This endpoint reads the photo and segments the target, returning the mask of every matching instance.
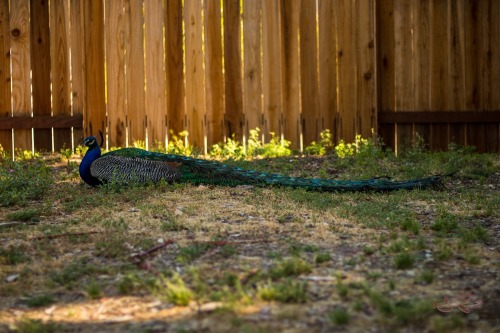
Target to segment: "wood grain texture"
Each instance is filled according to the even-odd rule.
[[[40,116],[26,116],[4,117],[0,117],[0,129],[4,130],[7,129],[29,129],[33,128],[38,129],[49,129],[53,128],[62,129],[67,129],[73,127],[82,128],[83,122],[83,115],[72,116],[64,115],[59,116],[43,115]]]
[[[166,77],[164,68],[163,22],[164,18],[162,0],[149,0],[144,2],[145,24],[145,62],[146,84],[146,97],[147,135],[150,145],[158,143],[165,145],[167,141],[166,120]]]
[[[274,132],[279,138],[282,133],[282,126],[281,121],[282,113],[281,90],[281,66],[280,57],[277,56],[280,50],[279,17],[279,6],[277,0],[262,0],[263,18],[262,28],[263,48],[263,93],[264,97],[263,118],[263,134],[266,141],[270,138],[270,133]]]
[[[337,41],[338,45],[338,66],[339,88],[339,119],[341,132],[340,135],[346,142],[353,142],[357,131],[356,126],[356,121],[358,109],[357,92],[357,84],[358,78],[357,74],[355,41],[360,37],[355,29],[354,2],[347,0],[339,0],[337,8],[337,17],[338,37]]]
[[[413,52],[414,56],[413,67],[413,91],[415,98],[414,104],[415,110],[431,111],[430,99],[431,93],[430,76],[430,47],[430,0],[412,1],[413,29]],[[423,139],[425,143],[430,143],[430,124],[414,124],[414,140],[419,140]]]
[[[204,79],[203,59],[202,38],[202,30],[203,26],[201,18],[202,5],[201,0],[185,0],[184,15],[186,34],[186,97],[186,108],[187,130],[189,134],[189,143],[199,148],[204,147],[205,128],[205,124],[204,120],[206,107]]]
[[[165,18],[166,48],[167,96],[168,130],[178,134],[185,129],[185,105],[184,66],[182,24],[183,20],[182,11],[182,0],[171,0],[166,2]]]
[[[220,1],[213,0],[205,3],[205,46],[206,96],[206,131],[207,145],[211,146],[216,143],[223,141],[225,136],[224,127],[224,88],[223,61],[221,25],[221,10]]]
[[[69,22],[70,14],[68,1],[60,0],[55,0],[51,2],[50,10],[51,34],[51,59],[52,81],[52,95],[53,115],[71,115],[71,99],[70,94],[71,88],[69,67],[70,63],[69,54]],[[57,151],[64,147],[71,147],[71,129],[54,129],[54,149]]]
[[[10,24],[11,52],[12,80],[11,84],[12,90],[12,107],[14,116],[30,116],[32,111],[31,104],[31,94],[30,73],[31,69],[30,54],[30,27],[29,0],[12,0],[10,3]],[[21,129],[19,130],[14,130],[14,145],[15,149],[32,150],[32,131]]]
[[[132,144],[137,141],[145,141],[146,135],[145,129],[146,125],[145,120],[145,74],[144,51],[144,45],[143,41],[144,33],[143,0],[125,0],[126,30],[126,87],[127,109],[128,144]],[[167,1],[169,3],[174,1]]]
[[[83,115],[86,101],[85,87],[84,83],[85,75],[84,45],[85,45],[84,25],[83,6],[83,0],[70,0],[71,32],[71,76],[72,74],[71,87],[72,113],[73,116]],[[83,140],[83,128],[74,127],[73,130],[73,148]],[[82,126],[83,124],[83,117],[82,119]]]
[[[377,2],[377,52],[378,56],[377,73],[377,94],[379,110],[395,112],[395,101],[394,94],[395,90],[394,81],[394,16],[394,0],[381,0]],[[395,147],[395,124],[379,125],[378,133],[382,138],[384,143],[390,147]]]
[[[448,23],[449,25],[448,14],[447,1],[432,1],[430,9],[431,21],[431,109],[434,111],[442,111],[449,110],[448,99],[448,94],[450,90],[449,63],[448,48],[442,45],[447,45],[448,37]],[[446,150],[448,146],[448,139],[449,133],[447,124],[437,124],[431,126],[431,136],[430,145],[433,150]]]
[[[375,20],[376,16],[375,9],[375,0],[369,0],[365,1],[360,1],[356,2],[356,17],[358,17],[356,28],[358,32],[358,39],[356,40],[357,60],[358,90],[357,88],[358,98],[358,105],[357,134],[359,134],[364,138],[372,137],[377,130],[377,111],[375,66],[376,64],[375,33]],[[410,81],[406,84],[411,86]]]
[[[33,116],[44,115],[51,115],[51,67],[49,17],[49,5],[47,1],[41,0],[31,0],[31,52],[32,86]],[[52,133],[51,129],[34,129],[34,143],[36,151],[52,151]]]
[[[110,147],[123,147],[128,146],[126,128],[127,123],[126,96],[125,65],[125,17],[123,0],[105,0],[105,7],[106,12],[105,21],[106,68],[107,86],[108,139]]]
[[[10,61],[10,32],[9,9],[9,0],[0,0],[0,116],[4,117],[8,117],[12,116],[11,93],[11,88],[10,84],[11,80]],[[12,151],[12,129],[0,130],[0,144],[5,151]]]
[[[237,140],[242,140],[243,132],[243,110],[242,81],[241,39],[240,6],[240,0],[227,0],[223,2],[224,22],[224,57],[225,79],[225,96],[226,132],[229,137],[234,134]]]
[[[395,65],[395,112],[410,110],[414,110],[414,92],[412,83],[414,79],[413,75],[412,32],[413,21],[412,23],[411,0],[400,0],[394,2],[394,11]],[[413,140],[413,124],[396,124],[396,139],[397,149],[410,147]]]
[[[335,9],[334,2],[329,0],[320,0],[319,3],[318,19],[319,23],[319,88],[320,108],[321,130],[329,129],[337,143],[339,139],[338,132],[337,80],[337,67],[336,63],[337,55],[337,33],[335,15],[334,16]],[[377,79],[373,74],[373,80]]]
[[[318,72],[318,58],[316,12],[316,1],[302,1],[300,8],[300,66],[302,114],[302,129],[304,144],[308,145],[313,141],[317,141],[319,138],[320,125],[319,127],[319,92],[318,87],[319,83]]]
[[[261,52],[261,35],[262,1],[243,1],[243,14],[244,54],[243,101],[243,109],[245,121],[244,128],[244,133],[245,139],[249,139],[249,130],[257,128],[262,128],[262,75]]]
[[[452,110],[457,110],[461,111],[466,110],[465,95],[465,40],[464,28],[465,10],[465,1],[448,1],[449,35],[448,34],[449,62],[450,90],[448,94],[448,107]],[[460,146],[465,146],[465,124],[453,124],[449,123],[449,143],[454,143]]]
[[[89,0],[84,2],[85,56],[85,94],[86,98],[84,114],[85,136],[94,135],[98,135],[99,130],[105,133],[106,125],[105,82],[104,61],[105,57],[104,50],[104,4],[102,0]]]

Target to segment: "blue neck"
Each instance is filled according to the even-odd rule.
[[[96,186],[102,184],[99,180],[91,175],[90,169],[91,165],[95,160],[101,156],[101,151],[98,145],[94,145],[96,146],[89,147],[89,149],[86,153],[79,167],[80,177],[88,184],[92,186]]]

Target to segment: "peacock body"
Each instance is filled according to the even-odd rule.
[[[156,183],[162,180],[169,182],[187,182],[198,184],[229,185],[229,186],[242,185],[281,186],[322,191],[365,191],[369,190],[382,191],[387,191],[405,189],[428,188],[439,187],[441,183],[441,176],[435,176],[403,181],[394,181],[380,178],[361,180],[334,180],[328,179],[292,177],[229,166],[223,163],[173,154],[167,154],[148,151],[136,148],[125,148],[112,151],[102,155],[96,138],[91,136],[84,139],[83,143],[89,148],[80,165],[79,171],[82,179],[89,185],[96,186],[117,179],[126,183],[133,181],[141,183],[151,182]]]

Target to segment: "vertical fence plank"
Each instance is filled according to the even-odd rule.
[[[85,135],[98,135],[98,131],[105,132],[106,115],[105,94],[104,51],[104,9],[102,0],[88,0],[84,2],[84,18],[85,40],[85,86],[86,98],[84,119],[85,127]]]
[[[284,138],[291,141],[294,147],[303,150],[303,142],[301,117],[300,80],[299,40],[300,18],[300,0],[282,0],[280,4],[281,22],[281,35],[282,41],[281,45],[282,77],[283,128]]]
[[[10,33],[9,10],[9,0],[0,0],[0,117],[7,117],[12,116],[11,93],[11,88],[10,84],[11,80],[10,59]],[[0,130],[0,144],[5,151],[12,151],[12,130]]]
[[[448,40],[448,26],[447,1],[432,1],[430,10],[431,18],[431,107],[433,111],[444,111],[449,110],[448,101],[448,95],[450,84],[448,66],[448,49],[442,45]],[[448,124],[433,124],[431,128],[431,138],[430,145],[432,149],[439,150],[446,150],[448,145]]]
[[[125,0],[126,30],[126,84],[127,108],[128,144],[131,144],[138,141],[145,141],[145,80],[144,47],[143,39],[144,35],[143,0]],[[168,4],[174,1],[167,1]]]
[[[382,0],[377,2],[377,26],[378,56],[378,82],[377,86],[378,90],[377,94],[378,98],[379,110],[386,112],[391,111],[395,111],[394,98],[395,87],[394,82],[394,18],[393,14],[394,8],[394,0]],[[387,145],[391,147],[395,147],[395,124],[384,124],[379,126],[379,134]]]
[[[424,111],[431,111],[430,100],[430,77],[430,25],[430,0],[422,0],[420,1],[413,1],[412,6],[413,19],[414,57],[414,62],[413,91],[415,98],[415,110]],[[415,140],[418,141],[422,140],[428,145],[430,141],[430,124],[415,124],[414,130]]]
[[[51,116],[51,67],[49,21],[49,5],[47,1],[41,0],[31,0],[31,53],[32,75],[32,89],[33,111],[34,116],[42,115],[47,116]],[[34,129],[34,143],[36,151],[52,151],[52,131],[49,129]]]
[[[500,76],[495,77],[494,58],[498,63],[499,56],[498,52],[500,40],[499,41],[497,33],[500,18],[498,15],[498,1],[492,0],[483,1],[483,29],[482,36],[483,40],[482,61],[481,59],[482,71],[483,109],[486,112],[494,109],[496,105],[495,100],[499,94],[500,90],[498,91]],[[498,124],[484,124],[484,146],[481,151],[498,151],[498,141],[499,133]]]
[[[30,28],[29,5],[29,0],[12,0],[10,3],[10,21],[12,80],[12,103],[14,116],[31,116],[31,99],[30,58]],[[32,133],[31,129],[14,129],[14,145],[16,149],[32,150]]]
[[[224,129],[224,85],[223,66],[222,62],[223,56],[222,50],[221,17],[221,8],[219,0],[210,0],[205,3],[205,60],[206,82],[206,133],[208,147],[218,142],[222,142],[225,136]]]
[[[493,110],[500,110],[500,94],[497,93],[500,91],[500,22],[500,2],[496,1],[492,1],[492,6],[490,11],[492,14],[491,23],[492,21],[491,42],[491,57],[492,65],[491,74],[493,77],[492,84],[490,88],[490,104]],[[492,135],[488,142],[491,142],[491,148],[487,151],[493,151],[500,152],[500,122],[496,124],[492,124],[492,126],[496,126],[496,138]]]
[[[376,63],[375,52],[375,0],[369,0],[365,1],[360,1],[356,2],[356,9],[358,37],[357,42],[357,64],[358,86],[357,92],[358,106],[357,134],[361,134],[363,138],[372,137],[372,130],[377,131],[377,113],[376,90],[375,67]],[[406,85],[411,86],[409,81]]]
[[[355,40],[359,37],[354,28],[354,3],[349,0],[339,0],[337,8],[338,46],[338,65],[339,87],[339,118],[341,130],[340,136],[348,142],[353,142],[356,132],[356,124],[357,110],[358,106],[357,99],[357,91],[356,59]]]
[[[302,1],[300,11],[300,69],[301,87],[302,111],[302,128],[304,144],[307,145],[319,138],[319,95],[318,86],[319,82],[318,73],[318,61],[316,9],[316,1]]]
[[[279,21],[279,8],[277,0],[263,0],[262,4],[263,12],[262,34],[263,38],[263,93],[264,97],[263,120],[263,135],[267,141],[269,138],[269,133],[273,131],[279,138],[281,135],[281,125],[280,123],[282,110],[281,99],[281,67],[279,54],[280,50]]]
[[[330,129],[337,143],[339,138],[337,124],[338,111],[337,102],[337,66],[336,62],[337,56],[337,34],[336,23],[334,13],[335,10],[334,1],[328,0],[319,0],[319,14],[318,18],[319,24],[319,88],[321,120],[321,129]]]
[[[125,90],[125,37],[124,14],[124,8],[122,0],[106,0],[105,5],[106,16],[105,19],[106,66],[107,88],[108,140],[111,147],[115,146],[122,147],[127,145],[126,138],[126,132],[127,112],[125,102],[126,97]]]
[[[205,134],[204,121],[206,107],[205,96],[203,61],[202,34],[203,25],[201,19],[202,4],[201,0],[185,0],[184,15],[186,34],[186,96],[186,107],[187,129],[189,136],[189,142],[199,148],[204,147],[204,138]],[[229,68],[226,67],[226,73]]]
[[[51,35],[51,59],[52,81],[52,93],[53,115],[71,115],[70,85],[69,64],[69,45],[68,41],[69,33],[69,5],[68,1],[60,0],[53,0],[50,7]],[[57,152],[64,146],[66,147],[71,146],[71,129],[54,129],[54,147]]]
[[[244,139],[248,139],[249,135],[249,130],[257,128],[262,128],[262,72],[261,59],[261,21],[262,3],[259,1],[243,1],[243,7],[244,61],[244,75],[243,82],[244,86],[243,103],[244,116],[245,120],[244,129]]]
[[[166,63],[167,85],[167,100],[168,130],[177,133],[181,132],[184,128],[185,112],[185,99],[183,50],[184,50],[182,27],[183,18],[182,13],[182,0],[170,0],[166,2],[165,19],[166,41]]]
[[[243,108],[242,85],[241,39],[240,16],[240,0],[225,0],[223,9],[224,15],[224,57],[225,79],[225,109],[226,117],[227,135],[235,134],[235,136],[238,140],[242,140],[243,122]]]
[[[84,31],[83,2],[84,0],[70,0],[71,32],[70,30],[71,38],[71,89],[72,111],[72,115],[83,115],[84,105],[86,102],[86,98],[84,86],[85,68],[84,51],[85,38]],[[83,138],[83,129],[73,128],[73,145],[80,143]]]
[[[166,144],[166,87],[164,67],[163,26],[163,22],[164,16],[162,6],[162,0],[149,0],[144,2],[145,24],[145,34],[146,38],[145,45],[145,61],[146,83],[146,104],[147,126],[147,136],[150,144],[159,143]]]
[[[464,20],[464,1],[448,1],[448,17],[449,23],[448,46],[450,86],[450,90],[448,94],[448,104],[450,110],[462,111],[466,110],[465,101],[465,69],[464,65],[465,59]],[[465,144],[465,124],[449,124],[449,143],[454,143],[464,147]]]
[[[412,25],[411,0],[401,0],[395,1],[394,12],[395,54],[395,104],[396,112],[401,111],[410,111],[414,110],[414,99],[413,88],[411,84],[413,81],[413,66],[412,43]],[[396,124],[396,144],[398,149],[411,146],[412,141],[412,124]]]

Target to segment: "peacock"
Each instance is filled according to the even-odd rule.
[[[84,182],[92,186],[97,186],[115,180],[125,184],[133,182],[138,183],[157,183],[163,180],[167,182],[189,182],[193,184],[205,184],[234,186],[239,185],[272,186],[279,186],[321,191],[388,191],[404,189],[423,189],[440,187],[442,176],[436,175],[424,178],[402,181],[393,181],[382,178],[378,178],[362,180],[340,180],[292,177],[278,174],[268,173],[231,166],[218,162],[178,155],[152,152],[137,148],[124,148],[112,151],[101,155],[101,150],[96,137],[90,136],[82,140],[88,149],[79,167],[79,173]]]

